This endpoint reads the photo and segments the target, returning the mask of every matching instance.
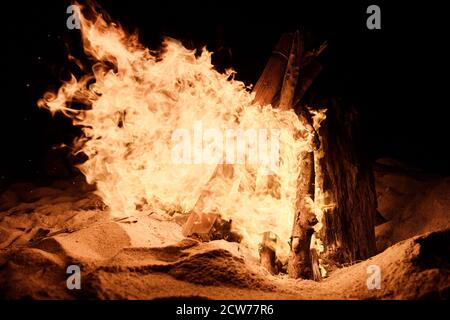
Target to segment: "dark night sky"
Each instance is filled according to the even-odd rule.
[[[444,84],[436,74],[443,73],[445,37],[443,29],[444,21],[437,17],[444,9],[430,2],[415,4],[395,0],[396,6],[380,1],[278,1],[256,2],[234,1],[223,4],[208,2],[181,1],[158,4],[153,1],[132,0],[99,2],[111,16],[129,30],[138,30],[142,42],[148,46],[155,46],[165,34],[197,47],[207,45],[210,50],[216,50],[221,42],[232,51],[231,64],[238,73],[238,78],[248,83],[256,81],[281,33],[301,28],[311,32],[318,41],[328,40],[329,47],[324,59],[326,69],[318,81],[328,93],[356,103],[360,108],[367,146],[372,157],[391,156],[417,165],[431,171],[450,173],[448,151],[448,103],[438,97]],[[2,18],[3,32],[2,69],[4,78],[0,134],[3,140],[0,163],[0,175],[5,179],[35,179],[42,176],[43,159],[52,144],[72,141],[76,134],[67,120],[59,116],[52,118],[46,111],[37,109],[36,101],[46,90],[58,88],[61,79],[67,78],[69,70],[66,58],[70,50],[79,50],[79,33],[66,27],[68,1],[43,1],[18,4],[11,8],[4,8]],[[382,11],[382,30],[368,30],[365,25],[368,4],[379,4]]]

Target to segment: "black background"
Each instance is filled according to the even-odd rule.
[[[407,318],[423,318],[430,309],[434,310],[439,314],[443,314],[447,309],[447,301],[428,300],[414,301],[405,301],[367,300],[363,301],[347,300],[337,301],[323,300],[317,301],[305,300],[301,301],[297,300],[241,300],[237,301],[207,300],[158,299],[147,301],[125,300],[103,301],[96,300],[86,301],[79,300],[73,301],[44,301],[22,300],[5,302],[0,300],[0,306],[4,311],[11,310],[10,314],[14,313],[25,318],[42,314],[47,319],[61,319],[61,314],[67,319],[77,319],[84,318],[88,314],[96,318],[109,317],[127,318],[146,317],[150,319],[161,317],[165,319],[265,319],[289,319],[295,317],[295,319],[311,318],[318,315],[318,309],[322,317],[327,318],[345,317],[347,319],[368,319],[367,312],[373,318],[385,318],[387,314],[401,314]],[[243,304],[273,305],[273,315],[210,315],[206,318],[201,315],[176,315],[177,307],[190,306],[205,306],[221,311],[221,305],[228,305]],[[302,317],[297,316],[301,309]]]
[[[249,84],[256,82],[274,46],[282,33],[299,29],[310,31],[318,41],[328,41],[329,46],[324,57],[325,70],[317,81],[329,95],[341,97],[358,105],[361,112],[363,132],[368,152],[373,159],[389,156],[407,162],[431,172],[449,174],[448,136],[448,101],[444,99],[446,82],[444,47],[449,36],[445,31],[445,11],[442,4],[429,2],[381,1],[242,1],[212,2],[196,1],[159,2],[136,0],[118,1],[104,0],[98,2],[112,17],[130,31],[138,31],[142,43],[151,47],[156,47],[164,35],[182,40],[186,45],[199,48],[206,45],[212,52],[223,46],[231,50],[231,65],[237,72],[237,78]],[[3,85],[0,134],[2,141],[0,164],[1,181],[5,182],[45,178],[45,155],[52,145],[63,142],[70,143],[78,133],[71,126],[69,121],[60,116],[52,117],[47,111],[38,109],[36,103],[46,90],[58,88],[62,80],[68,78],[71,67],[67,60],[68,53],[81,54],[79,31],[66,28],[68,1],[26,1],[2,7],[3,48],[1,55]],[[367,30],[366,25],[366,7],[374,3],[381,7],[382,30]]]

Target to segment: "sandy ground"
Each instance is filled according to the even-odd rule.
[[[390,221],[377,227],[377,239],[380,253],[368,260],[335,271],[321,282],[288,279],[285,275],[272,276],[259,266],[257,259],[248,259],[248,252],[237,244],[221,240],[204,243],[182,237],[181,232],[182,217],[174,217],[170,222],[153,212],[145,212],[123,219],[112,219],[101,202],[81,180],[59,182],[47,187],[39,187],[29,184],[15,184],[0,196],[0,298],[65,299],[146,299],[179,297],[221,299],[394,299],[449,298],[450,294],[450,179],[419,179],[384,168],[377,170],[377,190],[380,213]],[[67,266],[76,264],[81,268],[81,290],[67,290]],[[381,271],[381,289],[367,288],[368,265],[378,265]]]
[[[443,178],[424,174],[395,161],[383,158],[375,167],[375,172],[378,206],[378,210],[388,222],[376,227],[377,243],[377,248],[381,251],[402,240],[431,231],[446,229],[450,229],[450,177]]]

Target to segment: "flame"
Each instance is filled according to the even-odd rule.
[[[325,251],[323,243],[319,236],[320,232],[323,227],[323,220],[326,211],[335,208],[335,203],[329,199],[331,199],[329,192],[325,191],[324,184],[323,170],[320,169],[321,161],[325,156],[325,154],[322,141],[320,142],[321,147],[314,152],[315,180],[314,201],[312,201],[313,211],[315,214],[318,222],[314,227],[314,233],[311,240],[311,248],[315,249],[319,256],[319,267],[322,278],[326,276],[327,272],[319,255]],[[313,116],[313,127],[318,133],[321,125],[321,124],[326,118],[326,109],[321,109],[319,110],[312,110]],[[321,139],[320,133],[318,138]]]
[[[204,49],[199,52],[185,48],[180,42],[169,38],[164,40],[161,51],[151,51],[139,43],[137,36],[128,34],[117,24],[109,23],[98,13],[93,21],[80,14],[82,40],[86,54],[95,61],[90,72],[78,79],[72,75],[71,79],[63,83],[58,92],[47,92],[37,104],[53,112],[60,112],[71,119],[74,125],[82,128],[83,135],[80,140],[78,152],[86,153],[88,160],[79,166],[89,183],[96,183],[97,191],[114,216],[128,216],[143,206],[149,210],[163,210],[170,219],[170,213],[175,211],[187,213],[196,210],[219,213],[225,219],[231,219],[234,227],[243,237],[243,243],[256,253],[264,232],[270,231],[280,237],[278,255],[287,257],[289,251],[288,242],[291,232],[295,210],[297,181],[299,166],[298,160],[301,152],[310,148],[309,136],[293,110],[282,110],[254,103],[254,94],[241,82],[234,79],[234,70],[219,74],[211,63],[211,53]],[[228,130],[255,130],[259,132],[278,132],[279,148],[274,166],[270,167],[271,175],[266,174],[268,161],[250,162],[247,155],[244,163],[225,163],[226,155],[211,163],[198,162],[195,156],[218,146],[204,137],[194,138],[196,125],[201,127],[204,133],[209,129],[224,133]],[[192,133],[189,143],[192,163],[173,163],[174,134],[179,131]],[[268,133],[257,146],[259,151],[266,145],[272,148]],[[249,138],[244,145],[250,150],[252,142]]]

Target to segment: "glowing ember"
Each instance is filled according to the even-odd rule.
[[[294,111],[274,109],[269,105],[263,106],[253,103],[254,96],[244,84],[233,79],[233,70],[221,75],[211,65],[211,53],[204,49],[198,54],[172,39],[165,39],[162,51],[153,52],[142,46],[134,35],[129,35],[116,24],[108,24],[99,14],[94,22],[81,15],[81,28],[84,47],[87,54],[96,61],[90,74],[65,82],[56,94],[48,92],[39,102],[39,106],[48,108],[52,113],[59,111],[72,119],[74,125],[82,126],[83,134],[78,152],[86,153],[88,160],[79,167],[90,183],[96,183],[97,192],[108,206],[113,216],[127,216],[139,210],[163,210],[169,218],[174,211],[186,213],[196,210],[208,213],[219,213],[223,219],[232,219],[233,228],[243,236],[243,243],[256,253],[264,232],[271,231],[279,237],[277,255],[285,258],[289,252],[288,241],[291,234],[296,202],[299,153],[309,149],[309,134],[303,127]],[[179,161],[179,152],[190,161]],[[72,106],[73,102],[83,105],[83,110]],[[200,125],[203,134],[195,134]]]

